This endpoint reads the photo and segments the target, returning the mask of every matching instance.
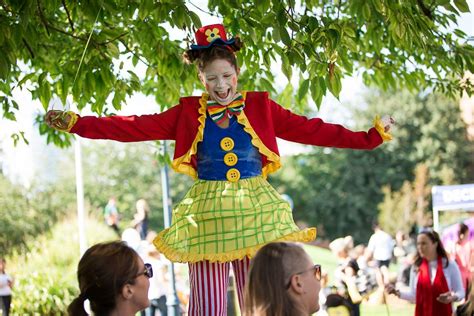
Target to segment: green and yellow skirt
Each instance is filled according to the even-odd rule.
[[[185,197],[174,209],[171,227],[160,232],[154,241],[155,247],[170,260],[174,262],[195,262],[207,260],[213,262],[228,262],[246,257],[251,258],[259,248],[270,242],[279,241],[295,241],[308,242],[314,240],[316,236],[316,228],[311,228],[300,230],[294,222],[290,206],[262,176],[232,182],[226,181],[213,181],[199,180],[195,182]]]

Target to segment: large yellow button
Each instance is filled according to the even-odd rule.
[[[239,170],[235,169],[236,168],[232,168],[227,171],[226,176],[227,180],[231,182],[237,182],[240,178],[240,174]]]
[[[232,138],[228,137],[224,137],[221,141],[220,144],[221,148],[225,151],[229,151],[233,149],[234,147],[234,142]]]
[[[227,153],[224,157],[224,163],[228,166],[233,166],[237,164],[238,158],[236,154],[234,153]]]

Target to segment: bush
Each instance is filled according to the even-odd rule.
[[[77,264],[79,260],[79,239],[76,218],[71,217],[53,226],[50,232],[26,243],[29,250],[27,254],[16,253],[7,259],[8,265],[8,271],[15,279],[12,301],[12,315],[65,315],[68,305],[78,293],[78,287],[76,277]],[[98,242],[115,239],[114,233],[99,220],[92,218],[86,221],[86,232],[89,246]]]
[[[26,240],[48,231],[57,220],[62,218],[69,210],[73,209],[75,196],[73,187],[61,186],[56,187],[43,185],[39,186],[40,190],[33,192],[29,192],[23,188],[12,183],[2,175],[0,173],[0,232],[0,253],[4,254],[9,254],[15,251],[27,251],[26,246]]]

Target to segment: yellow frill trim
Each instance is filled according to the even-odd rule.
[[[266,244],[263,244],[251,247],[240,249],[232,252],[213,254],[196,254],[180,252],[170,247],[164,243],[162,237],[167,233],[168,229],[164,229],[154,240],[153,243],[159,252],[166,256],[167,259],[173,262],[190,263],[198,262],[206,260],[212,262],[229,262],[242,259],[245,257],[252,258],[259,249]],[[316,239],[317,231],[315,227],[309,228],[286,235],[271,242],[285,241],[302,242],[310,242]]]
[[[68,111],[67,114],[70,115],[70,120],[67,127],[66,131],[69,132],[76,123],[78,119],[78,115],[75,113],[71,111]]]
[[[205,125],[206,115],[207,101],[209,97],[208,93],[203,93],[199,101],[200,105],[198,111],[200,115],[198,118],[199,124],[198,130],[195,138],[189,150],[183,155],[173,160],[172,167],[176,172],[182,173],[190,176],[194,179],[197,179],[197,171],[190,165],[191,157],[197,153],[197,144],[203,140],[203,133]],[[263,166],[262,171],[263,178],[266,178],[268,174],[273,173],[281,167],[280,157],[265,146],[252,127],[243,110],[237,117],[238,122],[243,125],[246,132],[251,135],[252,140],[251,141],[254,146],[258,149],[260,153],[266,156],[269,161],[266,166]],[[242,95],[245,100],[246,97],[246,92],[243,90]]]
[[[203,133],[205,125],[208,94],[204,93],[203,94],[199,101],[200,105],[198,111],[200,115],[198,118],[199,124],[198,130],[195,138],[189,150],[182,156],[177,158],[172,161],[172,168],[177,172],[185,174],[190,176],[194,179],[197,179],[197,171],[190,165],[191,157],[197,153],[197,144],[203,140]]]
[[[384,127],[382,124],[380,117],[377,114],[374,119],[374,126],[384,141],[389,141],[393,139],[392,135],[386,132]]]
[[[275,153],[266,147],[254,130],[244,112],[245,111],[241,111],[241,113],[237,117],[238,123],[244,126],[244,130],[252,137],[251,141],[254,146],[258,149],[260,153],[266,156],[269,161],[262,169],[262,174],[265,179],[269,173],[273,173],[281,167],[280,157]],[[246,98],[246,92],[241,92],[244,99]]]

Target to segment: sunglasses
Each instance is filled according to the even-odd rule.
[[[321,265],[317,264],[314,265],[314,266],[309,269],[296,273],[292,274],[294,275],[298,275],[303,274],[310,271],[313,271],[313,274],[316,280],[321,281]],[[287,285],[286,288],[287,289],[290,287],[291,283],[291,277],[290,280]]]
[[[136,277],[138,277],[142,275],[144,275],[149,278],[152,278],[153,276],[153,272],[152,265],[148,263],[145,263],[144,266],[144,271],[136,275]]]

